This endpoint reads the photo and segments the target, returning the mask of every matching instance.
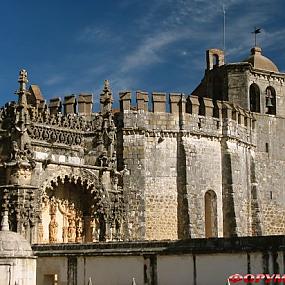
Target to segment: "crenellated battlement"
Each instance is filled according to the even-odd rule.
[[[43,99],[38,102],[35,107],[37,107],[39,112],[43,112],[45,109],[49,109],[50,114],[55,115],[61,113],[66,114],[64,115],[71,114],[76,114],[86,116],[91,116],[92,112],[93,104],[93,95],[91,94],[81,94],[77,95],[77,96],[73,94],[74,95],[65,96],[63,101],[62,103],[62,99],[58,97],[50,99],[49,102]]]
[[[255,144],[254,134],[255,124],[255,119],[252,113],[236,105],[224,101],[212,100],[211,98],[201,97],[179,93],[175,93],[153,92],[150,96],[147,92],[139,91],[135,92],[136,105],[132,107],[132,95],[130,91],[120,92],[120,112],[124,129],[141,130],[146,130],[150,133],[159,130],[162,132],[178,132],[183,131],[198,135],[219,137],[228,136],[251,144]],[[52,98],[48,102],[38,95],[41,100],[36,101],[36,106],[30,108],[30,115],[31,121],[35,124],[46,124],[51,126],[67,128],[74,131],[93,131],[97,129],[98,119],[101,113],[92,113],[93,103],[93,98],[92,94],[67,95],[63,99],[59,98]],[[101,110],[104,104],[112,104],[104,99],[110,93],[109,86],[100,96]],[[111,109],[108,111],[109,106],[105,111],[110,113]],[[38,87],[36,92],[41,92]]]
[[[160,130],[163,132],[171,132],[186,131],[196,134],[208,136],[214,136],[218,137],[227,136],[247,142],[245,143],[255,144],[255,123],[256,119],[252,113],[236,105],[221,101],[214,101],[210,98],[204,98],[191,95],[186,95],[179,93],[171,93],[169,94],[157,92],[152,93],[150,97],[147,92],[136,91],[136,106],[132,106],[131,102],[132,100],[131,92],[120,92],[120,110],[124,117],[124,128],[127,129],[148,130],[146,131]],[[151,105],[147,104],[151,101]]]
[[[93,95],[89,93],[72,94],[61,98],[44,99],[38,85],[27,87],[28,79],[26,70],[21,70],[18,79],[17,102],[10,103],[0,110],[1,154],[0,168],[3,193],[2,205],[15,205],[11,218],[13,228],[22,232],[39,243],[73,243],[121,240],[159,240],[225,236],[247,236],[251,235],[285,233],[284,202],[279,198],[284,196],[283,181],[279,171],[284,168],[285,156],[281,150],[284,146],[285,100],[281,77],[271,78],[271,73],[250,70],[250,62],[232,65],[224,64],[223,51],[212,49],[207,54],[207,70],[201,83],[190,95],[179,92],[166,93],[162,92],[126,91],[119,93],[119,99],[115,103],[109,82],[105,80],[103,89],[94,101],[99,105],[93,106]],[[15,213],[19,213],[35,198],[26,195],[25,186],[38,190],[38,199],[19,224]],[[14,189],[17,196],[8,189]],[[272,213],[272,207],[279,210]]]

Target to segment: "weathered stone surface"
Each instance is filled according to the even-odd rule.
[[[285,77],[283,73],[257,69],[249,63],[224,64],[224,56],[222,51],[214,49],[207,53],[207,69],[201,84],[194,90],[192,95],[158,93],[136,92],[137,107],[131,106],[132,94],[128,91],[120,93],[120,112],[112,110],[113,97],[109,82],[105,81],[103,90],[100,96],[100,113],[92,113],[92,94],[73,95],[65,97],[63,113],[60,98],[51,100],[48,107],[43,98],[27,91],[27,72],[21,71],[19,79],[18,102],[8,104],[1,110],[0,179],[0,211],[9,210],[9,217],[12,229],[20,233],[32,242],[47,243],[77,243],[119,240],[156,240],[232,236],[246,236],[268,234],[281,234],[285,232],[284,172],[285,120],[284,83]],[[153,103],[152,110],[147,109],[149,101]],[[33,100],[28,100],[29,96],[34,96]]]

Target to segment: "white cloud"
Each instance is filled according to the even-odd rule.
[[[129,0],[124,0],[120,5],[122,9],[134,8],[136,4],[144,9],[123,33],[119,33],[110,27],[89,26],[79,35],[79,40],[91,42],[98,40],[103,41],[107,39],[108,43],[106,50],[112,45],[114,52],[110,53],[105,63],[99,62],[99,65],[87,68],[85,73],[101,79],[106,78],[111,80],[112,87],[116,90],[134,88],[135,85],[139,86],[143,79],[140,71],[145,67],[151,68],[153,66],[164,62],[166,58],[171,56],[168,51],[172,46],[177,48],[177,43],[188,43],[177,50],[177,55],[189,59],[189,70],[201,71],[201,77],[203,76],[204,62],[204,50],[208,48],[222,47],[223,3],[226,9],[226,54],[228,59],[241,60],[247,56],[253,44],[253,39],[251,32],[255,26],[265,27],[265,23],[272,17],[272,13],[265,9],[268,0],[259,0],[258,6],[254,0],[155,0],[145,3]],[[270,33],[264,30],[260,37],[264,48],[284,45],[285,31]],[[121,53],[114,46],[123,48]],[[184,65],[182,60],[177,64]],[[90,62],[94,55],[90,54]]]
[[[80,42],[89,42],[102,41],[106,41],[110,39],[114,39],[114,35],[115,36],[105,25],[105,27],[97,25],[89,25],[84,28],[77,37],[77,40]]]
[[[175,31],[171,32],[163,32],[151,35],[145,38],[138,44],[138,48],[131,53],[132,54],[127,55],[123,61],[121,71],[123,72],[127,72],[135,68],[145,66],[156,63],[162,60],[159,55],[159,51],[165,47],[186,37],[185,33],[178,33]]]

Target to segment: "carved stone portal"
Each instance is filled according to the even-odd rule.
[[[67,178],[63,181],[58,181],[56,185],[51,189],[46,189],[46,193],[43,198],[42,207],[42,235],[41,242],[46,243],[73,243],[92,242],[116,239],[120,239],[121,224],[122,219],[118,217],[122,214],[120,209],[120,199],[118,199],[118,193],[114,194],[110,193],[111,200],[102,201],[103,196],[106,200],[109,195],[102,195],[100,189],[88,188],[84,185],[74,183],[69,181]]]

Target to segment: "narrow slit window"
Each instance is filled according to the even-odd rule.
[[[265,147],[266,153],[269,153],[269,144],[267,143],[265,143]]]

